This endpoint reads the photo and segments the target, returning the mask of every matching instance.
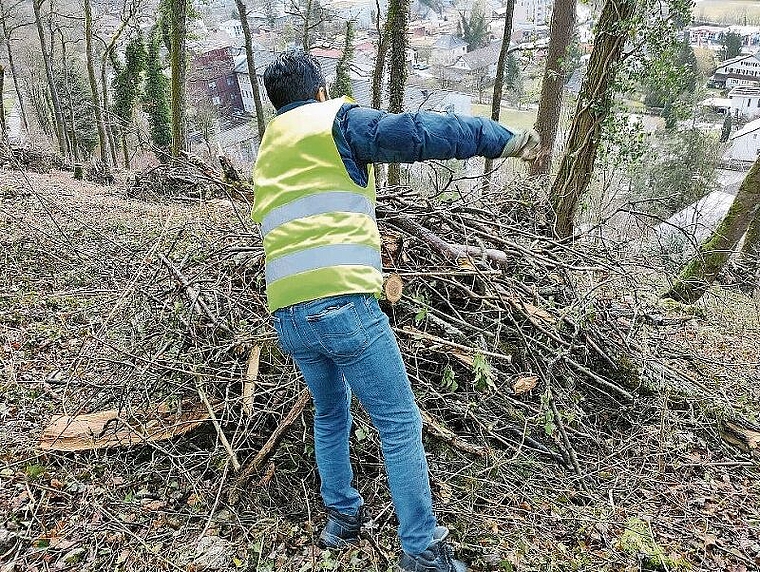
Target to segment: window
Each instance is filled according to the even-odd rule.
[[[234,83],[234,82],[233,78],[229,77],[227,79],[227,84],[228,86],[232,86]]]
[[[208,82],[208,87],[212,89],[215,88],[216,88],[216,83],[215,81],[212,81]]]
[[[211,98],[213,99],[212,100],[213,104],[218,105],[220,104],[220,98],[215,96]]]

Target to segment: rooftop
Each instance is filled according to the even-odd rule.
[[[729,98],[738,97],[760,97],[760,87],[754,86],[735,86],[729,93]]]
[[[448,34],[440,36],[433,45],[434,48],[446,50],[451,50],[459,48],[468,46],[468,43],[459,37]]]
[[[733,140],[756,131],[760,128],[760,118],[747,124],[740,130],[736,132],[732,135],[730,139]]]

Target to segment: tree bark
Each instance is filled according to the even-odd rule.
[[[747,282],[751,283],[754,288],[760,288],[760,209],[755,215],[750,224],[746,232],[743,246],[741,253],[741,267],[747,272]]]
[[[572,236],[577,205],[589,186],[602,131],[602,125],[611,108],[614,81],[626,42],[629,38],[636,4],[636,0],[607,0],[597,25],[594,44],[587,72],[584,78],[574,118],[569,133],[566,150],[550,193],[550,198],[555,216],[554,233],[561,238]]]
[[[576,16],[576,0],[555,0],[550,27],[550,42],[548,48],[546,67],[542,84],[542,89],[536,123],[536,127],[541,139],[541,143],[537,158],[531,165],[531,175],[548,175],[550,171],[553,150],[559,123],[565,79],[564,59],[567,54],[574,31]]]
[[[56,135],[61,153],[65,157],[69,155],[68,150],[66,128],[59,96],[55,86],[49,52],[46,45],[45,34],[43,29],[40,11],[42,0],[32,0],[36,26],[38,33],[49,91],[53,107],[55,124]]]
[[[0,65],[0,135],[4,141],[7,137],[7,130],[5,110],[4,105],[4,101],[2,96],[4,88],[5,67],[2,65]]]
[[[263,110],[256,70],[255,60],[249,23],[247,17],[247,8],[244,0],[235,0],[241,23],[245,40],[245,44],[247,63],[253,96],[258,130],[259,142],[263,138],[265,127],[265,123]]]
[[[109,143],[106,133],[101,105],[100,93],[98,89],[94,66],[94,61],[92,41],[93,37],[92,28],[92,13],[90,0],[84,0],[85,41],[86,51],[86,63],[90,88],[92,95],[95,115],[97,126],[101,160],[105,166],[109,165]]]
[[[758,158],[744,179],[728,212],[714,233],[701,246],[695,258],[685,266],[671,288],[663,297],[671,298],[680,302],[691,304],[699,300],[713,282],[722,269],[741,238],[748,230],[754,219],[760,218],[760,158]],[[757,233],[757,225],[753,225],[752,233]],[[750,240],[756,240],[751,235]]]
[[[407,34],[409,6],[409,0],[390,0],[388,12],[387,25],[389,31],[390,59],[389,106],[389,113],[401,113],[403,109],[404,89],[408,73],[406,59],[406,50],[408,43]],[[388,186],[396,186],[400,185],[400,163],[391,163],[388,169]]]
[[[171,153],[173,157],[179,156],[186,146],[185,104],[186,100],[186,70],[187,66],[186,57],[187,0],[172,0],[171,7],[171,74],[172,142]]]
[[[508,0],[506,6],[504,29],[494,83],[491,110],[491,120],[498,122],[500,117],[501,103],[503,92],[506,63],[509,51],[515,4],[515,0]],[[485,162],[484,173],[484,191],[487,192],[490,188],[490,177],[489,173],[493,170],[493,159],[487,158]]]
[[[304,51],[308,54],[310,47],[310,38],[311,16],[312,8],[313,4],[313,0],[307,0],[306,9],[306,13],[304,17],[304,27],[302,39],[302,46]]]

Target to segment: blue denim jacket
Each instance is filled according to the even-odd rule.
[[[475,156],[498,158],[506,144],[513,135],[511,131],[490,119],[466,116],[449,113],[427,112],[393,114],[347,102],[338,112],[333,127],[333,136],[348,173],[358,185],[367,186],[367,165],[373,163],[409,163],[428,160],[465,159]],[[315,99],[291,103],[279,109],[278,115],[302,105],[315,102]]]

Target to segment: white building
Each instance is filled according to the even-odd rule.
[[[219,28],[225,32],[233,38],[238,38],[243,36],[243,31],[242,26],[239,20],[234,19],[230,19],[220,23]]]
[[[722,87],[729,88],[739,86],[747,86],[760,85],[760,52],[753,54],[746,54],[721,62],[715,71],[709,82],[716,87]]]
[[[752,119],[760,115],[760,87],[742,86],[736,86],[729,92],[728,97],[731,102],[731,111],[734,116],[739,118]]]
[[[550,23],[554,0],[516,0],[514,8],[513,19],[513,24],[527,23],[531,23],[539,26],[546,25]]]
[[[754,162],[760,153],[760,118],[749,123],[731,136],[730,141],[731,145],[726,154],[726,159],[737,161],[741,161]]]
[[[441,65],[448,66],[452,65],[462,56],[467,53],[468,43],[460,38],[452,35],[442,35],[435,41],[431,47],[431,54],[430,63],[436,65]]]

